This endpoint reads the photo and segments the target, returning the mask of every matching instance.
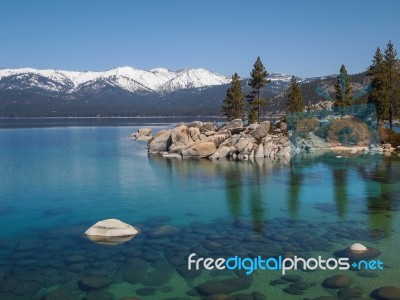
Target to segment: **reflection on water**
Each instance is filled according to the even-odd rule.
[[[345,218],[348,199],[347,196],[348,191],[347,190],[348,185],[347,178],[347,168],[342,168],[344,169],[332,169],[332,176],[333,180],[332,185],[334,189],[334,198],[336,203],[336,207],[337,213],[341,219]]]
[[[346,275],[353,279],[352,287],[358,287],[365,299],[374,289],[387,285],[398,285],[400,238],[400,160],[397,156],[387,157],[368,155],[338,158],[332,154],[322,153],[291,161],[281,160],[218,161],[165,159],[159,156],[147,157],[142,144],[127,140],[126,136],[137,128],[104,128],[100,129],[76,128],[0,131],[0,226],[4,229],[0,234],[0,299],[119,299],[125,297],[145,299],[200,299],[220,297],[240,299],[311,299],[322,296],[337,297],[338,289],[328,289],[322,286],[323,280],[334,275]],[[380,272],[293,271],[298,284],[281,278],[279,271],[257,271],[249,277],[242,272],[208,270],[188,271],[186,258],[190,253],[217,258],[237,255],[241,257],[296,255],[307,258],[320,255],[326,258],[354,243],[360,242],[380,250],[386,269]],[[82,234],[93,222],[111,217],[118,218],[141,229],[142,233],[126,243],[112,247],[98,245],[83,238]]]

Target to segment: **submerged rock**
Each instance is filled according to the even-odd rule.
[[[114,300],[115,298],[113,294],[108,291],[101,289],[97,290],[95,290],[88,293],[85,299],[86,300]]]
[[[343,275],[337,275],[330,277],[325,280],[324,281],[322,285],[326,288],[330,288],[334,289],[347,287],[347,286],[351,284],[352,280],[349,276]]]
[[[117,219],[107,219],[98,222],[89,228],[85,233],[86,237],[91,240],[98,243],[110,245],[114,245],[123,243],[131,239],[140,232],[138,229]]]
[[[335,252],[334,255],[338,257],[346,257],[353,261],[364,260],[372,259],[378,257],[381,253],[379,250],[372,247],[367,247],[361,244],[357,243],[345,249]]]
[[[47,300],[80,300],[81,298],[79,295],[70,291],[68,291],[64,289],[58,289],[50,292],[46,295],[44,299]]]
[[[155,227],[155,228],[151,230],[148,234],[150,238],[162,238],[179,232],[179,229],[176,227],[169,225],[163,225],[161,226]]]
[[[93,290],[104,288],[108,286],[112,283],[112,280],[110,278],[106,277],[83,277],[79,282],[79,286],[80,286],[82,290],[88,291]]]
[[[357,287],[352,287],[354,288],[345,287],[347,288],[340,289],[337,294],[337,296],[339,299],[346,300],[356,299],[361,298],[363,292],[362,292],[361,288]]]
[[[195,288],[200,294],[206,296],[216,294],[227,294],[235,292],[241,290],[246,289],[250,287],[252,283],[250,279],[246,278],[230,278],[216,281],[212,280],[199,285]]]
[[[385,286],[375,290],[371,293],[371,297],[374,299],[396,300],[400,300],[400,288],[398,287],[389,286]]]

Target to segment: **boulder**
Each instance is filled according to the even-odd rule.
[[[216,147],[219,147],[223,142],[229,138],[230,137],[226,134],[217,134],[215,135],[207,136],[206,141],[213,142],[215,143]]]
[[[195,142],[199,140],[200,138],[200,129],[196,127],[190,127],[188,128],[191,139]]]
[[[243,127],[243,123],[241,119],[235,119],[225,124],[218,129],[218,131],[228,129],[241,128]]]
[[[200,129],[202,127],[203,123],[200,121],[194,121],[188,124],[187,125],[188,128],[195,128]]]
[[[288,123],[283,122],[280,122],[279,125],[279,129],[282,131],[287,131],[287,127],[288,129],[287,124]]]
[[[330,277],[325,280],[324,281],[322,285],[326,288],[331,288],[333,289],[342,288],[346,287],[352,283],[352,279],[348,276],[344,275],[337,275]]]
[[[363,293],[360,287],[355,287],[349,288],[351,287],[345,287],[347,288],[340,289],[337,293],[338,300],[339,299],[347,300],[354,299],[360,299]]]
[[[385,149],[391,149],[392,147],[393,146],[389,143],[385,143],[387,144],[383,144],[382,147]]]
[[[88,292],[86,297],[83,299],[88,300],[115,300],[115,298],[113,294],[108,291],[104,289],[99,289],[92,291]],[[58,299],[61,300],[63,299]]]
[[[222,143],[221,142],[220,146],[224,146],[231,147],[235,144],[236,144],[240,137],[239,135],[233,135],[227,139]]]
[[[87,291],[104,288],[108,286],[112,283],[112,280],[110,278],[106,277],[83,277],[78,283],[81,289]]]
[[[163,152],[162,154],[163,156],[167,154],[179,154],[179,156],[186,147],[185,145],[178,145],[172,144],[169,149],[168,152]]]
[[[153,138],[149,141],[148,148],[148,152],[151,153],[159,153],[165,151],[169,148],[170,144],[169,140],[171,135],[171,131],[169,130],[160,130],[157,134],[153,136]]]
[[[242,155],[247,155],[248,157],[253,149],[254,145],[252,142],[248,142],[246,146],[245,146],[241,152]]]
[[[225,158],[230,152],[230,147],[225,146],[221,146],[208,158],[213,159]]]
[[[216,294],[227,294],[235,292],[241,290],[246,289],[250,287],[252,283],[250,279],[246,278],[228,278],[230,279],[216,280],[212,280],[199,285],[195,288],[199,294],[206,296]]]
[[[147,141],[151,139],[152,138],[151,134],[152,130],[151,128],[139,128],[137,132],[130,135],[129,138],[132,139],[140,141]]]
[[[257,158],[264,158],[264,148],[263,143],[260,143],[257,148],[255,152],[255,153],[254,157]]]
[[[372,259],[378,257],[381,253],[379,250],[372,247],[367,247],[361,244],[356,243],[349,247],[343,250],[338,251],[333,254],[338,257],[346,257],[353,261],[365,260]]]
[[[72,291],[65,290],[61,288],[49,292],[44,299],[47,300],[80,300],[81,298],[77,293],[73,293]]]
[[[355,243],[350,246],[350,251],[351,251],[355,253],[363,253],[367,251],[367,247],[360,243]]]
[[[249,141],[245,139],[239,139],[235,145],[234,146],[237,152],[242,152],[244,149],[249,143]]]
[[[241,119],[235,119],[233,120],[228,123],[227,122],[227,127],[228,129],[233,128],[243,127],[243,123]]]
[[[256,139],[259,140],[267,136],[270,129],[270,123],[269,121],[265,121],[256,126],[254,130],[249,133]]]
[[[119,244],[125,242],[129,240],[139,233],[138,229],[117,219],[107,219],[98,222],[85,231],[85,235],[91,240],[98,243],[114,245],[115,244]]]
[[[175,234],[179,232],[179,229],[176,227],[169,225],[162,225],[154,228],[148,232],[148,236],[151,238],[161,238]]]
[[[182,151],[182,156],[195,157],[207,157],[211,155],[217,150],[214,142],[203,141],[205,142],[198,142],[191,145],[189,147]]]
[[[193,141],[190,135],[190,132],[186,126],[182,124],[174,128],[171,132],[171,141],[173,146],[184,146],[193,143]]]
[[[247,131],[251,131],[256,129],[256,127],[260,124],[256,123],[253,123],[247,126]]]
[[[215,131],[216,128],[215,127],[213,123],[203,123],[200,129],[201,132],[203,133],[209,131]]]

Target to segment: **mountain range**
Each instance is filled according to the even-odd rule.
[[[80,72],[56,70],[40,70],[31,68],[13,69],[0,69],[0,116],[6,117],[19,116],[124,116],[219,115],[221,106],[230,82],[230,78],[204,69],[187,69],[172,71],[162,68],[157,68],[147,71],[140,70],[129,67],[121,67],[103,72]],[[272,81],[263,92],[263,96],[271,100],[266,112],[278,112],[284,109],[284,102],[283,95],[291,79],[290,75],[278,73],[271,73],[268,78]],[[316,83],[323,84],[334,80],[335,76],[327,76],[318,78],[297,78],[304,91]],[[308,104],[324,99],[315,99],[315,95],[308,95]],[[246,78],[241,81],[245,92],[249,92]],[[365,79],[365,75],[361,75],[361,81]]]

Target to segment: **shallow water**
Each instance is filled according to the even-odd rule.
[[[236,281],[225,282],[226,286],[240,286],[237,291],[221,290],[240,299],[300,299],[331,295],[335,297],[339,289],[328,289],[321,286],[324,280],[333,275],[347,275],[353,279],[351,287],[360,287],[365,299],[374,289],[387,285],[399,286],[398,276],[400,241],[400,159],[396,156],[387,157],[368,155],[349,158],[326,154],[292,161],[279,160],[271,162],[266,160],[248,161],[168,160],[155,156],[148,157],[143,143],[130,141],[126,137],[138,127],[71,127],[0,129],[0,286],[0,299],[118,299],[129,296],[144,299],[201,299],[209,295],[199,285],[208,282],[207,292],[216,280],[240,278]],[[292,275],[300,275],[302,286],[289,287],[291,283],[276,284],[281,275],[280,271],[256,271],[250,276],[234,271],[188,271],[186,258],[192,251],[206,257],[227,257],[237,255],[241,257],[275,257],[289,251],[301,257],[331,257],[356,241],[381,250],[380,258],[384,263],[384,270],[366,273],[353,271],[288,271]],[[140,228],[142,233],[125,244],[109,247],[96,244],[85,239],[81,233],[95,222],[107,218],[117,218]],[[92,277],[91,288],[84,284],[87,276]],[[161,225],[165,234],[154,234]],[[165,126],[152,124],[155,131]]]

